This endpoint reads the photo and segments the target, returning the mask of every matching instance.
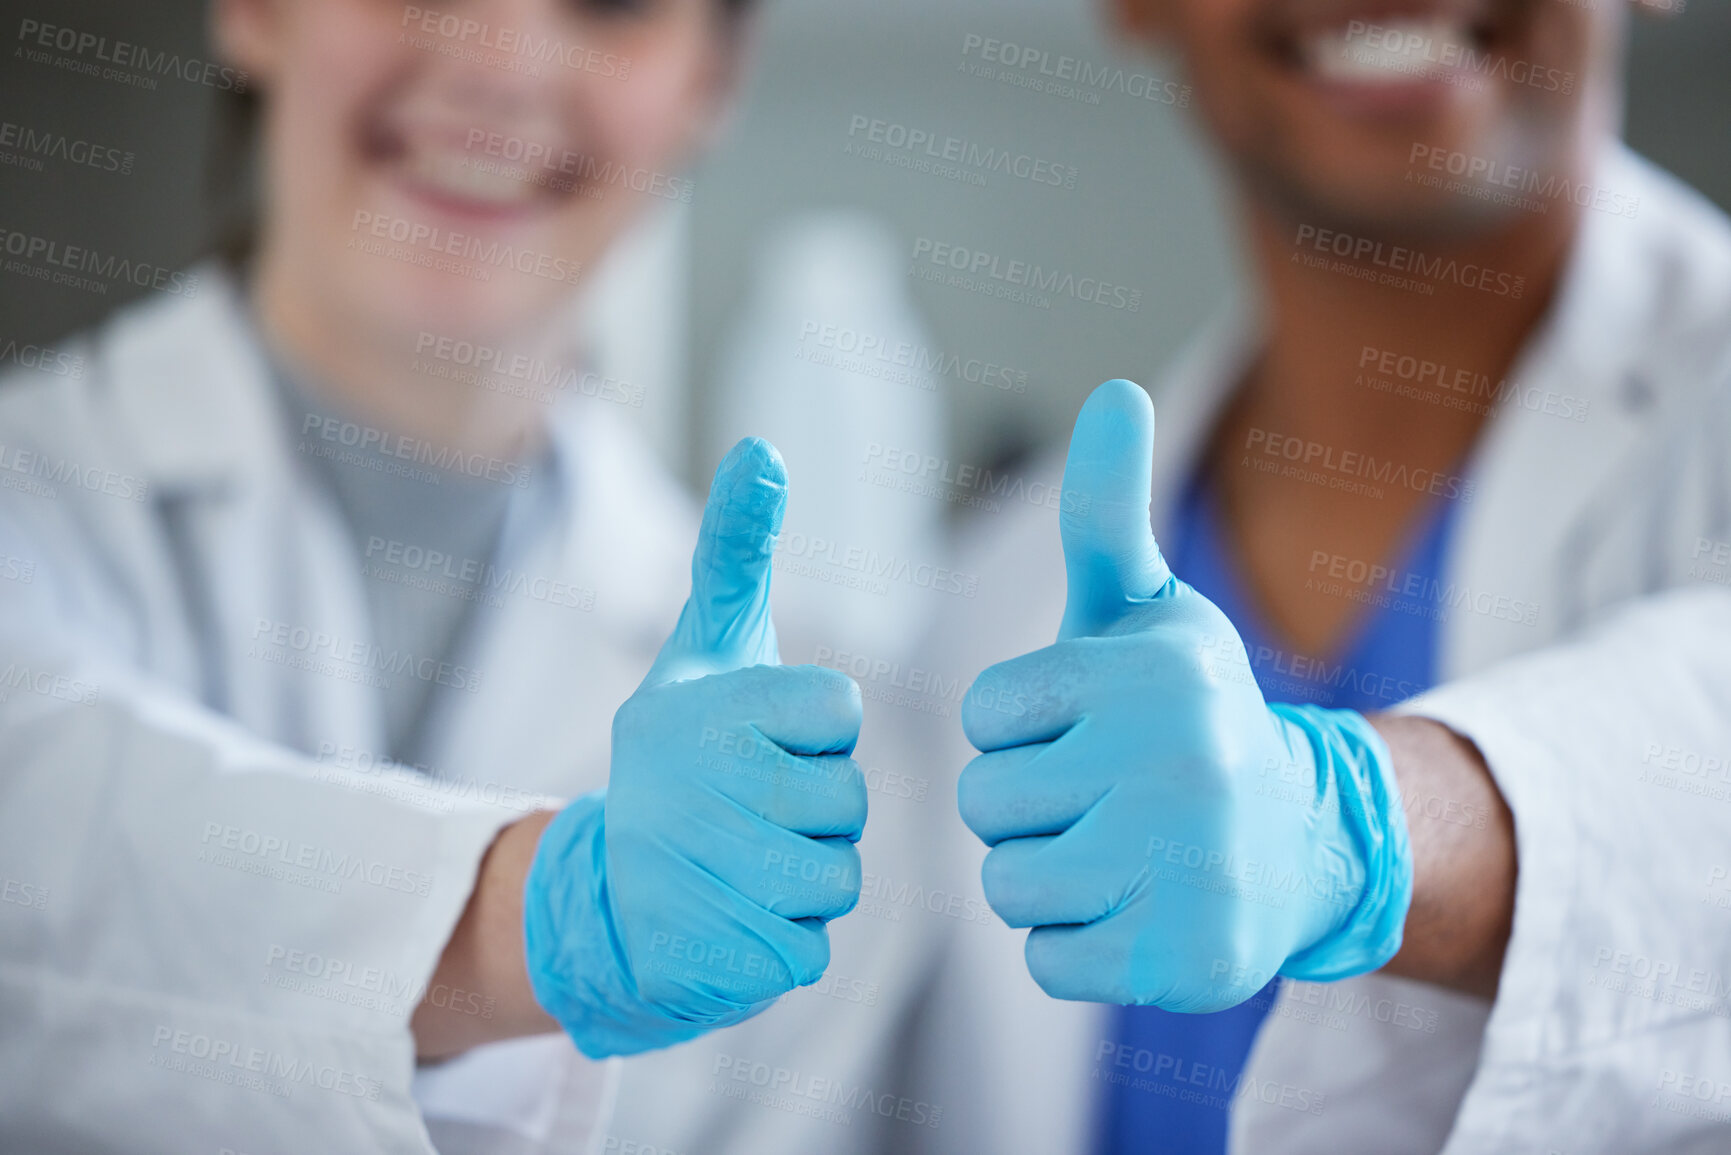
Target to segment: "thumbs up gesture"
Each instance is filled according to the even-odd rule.
[[[537,998],[590,1057],[633,1053],[678,1042],[751,1017],[792,988],[817,982],[829,963],[827,921],[851,911],[859,897],[861,877],[857,848],[868,810],[863,778],[851,757],[861,726],[861,695],[849,678],[825,668],[780,666],[769,606],[771,563],[786,501],[785,470],[769,443],[749,439],[737,445],[717,471],[695,549],[691,598],[645,681],[614,717],[610,786],[567,807],[544,831],[525,889],[525,934],[530,975]]]
[[[1276,974],[1325,982],[1379,968],[1398,951],[1412,888],[1411,852],[1389,753],[1377,733],[1355,712],[1267,705],[1254,680],[1242,641],[1224,613],[1170,573],[1148,525],[1155,413],[1144,391],[1129,382],[1113,380],[1095,391],[1077,419],[1064,480],[1061,529],[1069,582],[1058,644],[987,669],[970,692],[963,711],[964,732],[980,752],[958,782],[961,817],[990,848],[982,874],[985,898],[1009,926],[1029,927],[1025,959],[1033,979],[1053,997],[1203,1012],[1225,1009],[1251,997]],[[1016,718],[981,705],[1018,694],[1037,706]]]

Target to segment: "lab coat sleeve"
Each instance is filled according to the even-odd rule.
[[[1445,1152],[1724,1151],[1731,1128],[1731,816],[1731,591],[1697,586],[1632,604],[1571,644],[1526,657],[1415,699],[1402,710],[1440,721],[1477,744],[1515,817],[1519,871],[1513,932],[1478,1066]]]
[[[500,827],[520,812],[458,804],[405,780],[380,793],[378,776],[343,775],[258,739],[114,656],[91,632],[65,623],[51,566],[0,583],[0,1034],[0,1149],[40,1151],[431,1151],[409,1090],[415,1055],[408,1022],[472,888],[479,861]],[[40,557],[0,520],[0,555]],[[487,992],[442,992],[449,1001],[488,1014]]]

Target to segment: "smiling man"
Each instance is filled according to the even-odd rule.
[[[936,642],[961,668],[984,669],[966,710],[960,817],[989,849],[981,865],[985,896],[1006,923],[1029,934],[961,941],[943,1029],[979,1036],[954,1120],[992,1133],[991,1151],[1339,1153],[1725,1151],[1731,1115],[1699,1106],[1731,1084],[1724,1021],[1731,928],[1704,896],[1722,875],[1724,758],[1731,741],[1731,601],[1711,550],[1731,537],[1731,483],[1722,464],[1731,428],[1731,229],[1716,209],[1620,145],[1620,61],[1632,4],[1522,0],[1110,0],[1122,35],[1177,52],[1228,174],[1254,292],[1155,391],[1160,431],[1141,391],[1122,381],[1102,386],[1076,423],[1064,483],[1066,515],[1003,522],[966,567],[992,577]],[[1039,704],[1019,719],[977,708],[1007,695]]]

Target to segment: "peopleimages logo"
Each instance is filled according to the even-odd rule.
[[[802,325],[798,358],[827,367],[904,384],[927,391],[935,391],[940,377],[1016,394],[1027,393],[1030,373],[983,358],[970,357],[847,327],[807,320]]]
[[[363,454],[425,466],[424,470],[403,470],[398,474],[438,484],[444,474],[457,474],[517,488],[527,488],[533,477],[533,466],[455,448],[325,415],[307,414],[301,433]],[[368,467],[367,458],[358,455],[352,464]]]
[[[15,338],[0,342],[0,365],[8,363],[56,376],[80,378],[84,375],[85,361],[82,355],[65,353],[52,348],[26,343],[21,344]]]
[[[145,500],[149,492],[148,482],[143,478],[104,467],[82,464],[71,459],[50,457],[34,449],[0,443],[0,488],[12,488],[52,499],[57,496],[56,486],[138,502]]]
[[[1358,375],[1356,383],[1372,389],[1449,408],[1465,410],[1487,416],[1504,409],[1516,407],[1577,423],[1585,422],[1591,411],[1591,400],[1529,386],[1513,380],[1496,380],[1485,374],[1394,351],[1364,345],[1358,367],[1372,371]]]
[[[471,18],[413,5],[405,5],[401,28],[428,37],[436,36],[448,42],[451,47],[470,46],[516,60],[523,65],[551,63],[601,76],[622,79],[629,78],[632,60],[547,36],[501,26],[497,27]],[[528,71],[528,75],[540,75],[534,71]]]
[[[483,601],[493,608],[503,604],[500,595],[518,596],[553,606],[587,612],[593,611],[597,595],[595,590],[545,576],[534,575],[479,559],[461,557],[372,534],[365,549],[364,575],[383,581],[473,601]]]
[[[1476,264],[1427,254],[1422,251],[1306,224],[1299,226],[1294,242],[1293,262],[1431,295],[1437,284],[1448,284],[1519,300],[1524,294],[1525,278]],[[1306,249],[1325,255],[1323,260],[1311,255]],[[1328,261],[1327,255],[1341,260]]]
[[[1386,609],[1420,613],[1437,621],[1446,621],[1449,610],[1461,610],[1497,620],[1532,627],[1537,625],[1541,608],[1537,602],[1472,588],[1463,583],[1319,550],[1313,550],[1304,589]]]
[[[1537,213],[1548,213],[1550,202],[1559,201],[1632,220],[1639,214],[1640,198],[1569,178],[1417,141],[1410,150],[1407,181],[1495,203],[1501,203]],[[1445,175],[1456,179],[1443,181]]]
[[[893,554],[881,554],[876,550],[791,531],[780,538],[773,561],[775,569],[847,588],[860,589],[880,596],[887,595],[890,584],[904,584],[917,589],[972,598],[978,593],[979,575],[955,571],[941,565],[919,562]]]
[[[934,455],[873,442],[865,450],[860,480],[873,485],[995,513],[1001,511],[1003,500],[1084,515],[1091,505],[1090,495],[1064,490],[1059,483],[1037,480],[1028,483],[1022,476],[971,464],[957,463]]]
[[[499,173],[527,183],[562,191],[576,190],[599,199],[608,187],[684,203],[692,203],[695,182],[642,167],[631,168],[569,149],[555,150],[546,143],[471,127],[465,147],[468,152],[478,151],[493,161],[478,159],[470,163],[476,171]]]
[[[0,163],[39,172],[44,170],[43,160],[55,160],[76,166],[129,175],[136,159],[133,152],[11,122],[0,122]]]
[[[481,670],[424,657],[396,649],[387,650],[373,643],[306,627],[260,618],[255,624],[249,656],[262,661],[388,688],[390,676],[401,675],[472,693],[479,691],[482,675]]]
[[[1366,63],[1377,63],[1390,72],[1436,80],[1475,91],[1483,90],[1488,80],[1500,79],[1545,91],[1567,95],[1574,91],[1576,74],[1509,57],[1503,54],[1481,51],[1457,40],[1354,19],[1348,23],[1347,40],[1341,54]]]
[[[168,77],[225,91],[246,92],[248,73],[213,62],[110,38],[69,27],[23,18],[17,38],[21,45],[16,54],[32,63],[47,64],[74,72],[154,90],[159,77]]]
[[[1020,260],[1004,259],[992,253],[920,237],[915,240],[913,251],[914,276],[1048,309],[1052,296],[1066,296],[1078,301],[1132,313],[1140,311],[1144,293],[1097,277],[1080,276]]]
[[[264,1048],[159,1024],[153,1033],[151,1065],[288,1097],[296,1085],[308,1086],[377,1103],[382,1096],[382,1081],[341,1068],[301,1059]]]
[[[1103,65],[1027,45],[971,33],[964,36],[962,71],[984,78],[991,78],[1087,104],[1100,104],[1099,93],[1114,92],[1130,98],[1175,107],[1188,107],[1192,93],[1190,86],[1112,65]],[[992,78],[993,69],[980,69],[971,63],[976,60],[986,65],[999,65],[1008,71]]]
[[[506,269],[558,282],[575,284],[581,280],[582,263],[561,257],[484,239],[480,237],[388,215],[357,209],[350,230],[373,241],[390,241],[409,250],[420,250],[430,257],[449,257],[497,269]],[[358,235],[348,242],[350,248],[361,248]],[[479,279],[487,279],[485,269],[477,267],[472,272],[484,274]],[[377,255],[402,256],[385,250],[379,249]],[[453,267],[447,271],[464,272],[461,268]]]
[[[1476,493],[1476,484],[1467,478],[1418,467],[1357,451],[1340,449],[1316,441],[1254,427],[1248,431],[1240,464],[1295,480],[1308,481],[1338,490],[1378,498],[1385,496],[1384,487],[1406,489],[1450,500],[1471,501]]]
[[[12,663],[0,672],[0,704],[10,701],[13,693],[22,692],[78,705],[94,706],[98,699],[98,687],[63,673]]]
[[[856,114],[850,120],[848,154],[916,168],[928,161],[936,175],[953,175],[984,186],[986,174],[997,174],[1064,189],[1076,188],[1078,169],[1015,150],[982,145],[966,139],[926,129]]]
[[[821,1077],[736,1056],[716,1055],[712,1069],[712,1093],[742,1100],[841,1125],[850,1125],[853,1111],[920,1126],[938,1128],[943,1116],[943,1107],[835,1078]]]
[[[199,287],[198,276],[146,262],[140,262],[43,237],[0,227],[0,254],[17,259],[6,261],[5,271],[51,283],[106,295],[111,284],[120,283],[186,297],[196,297]]]
[[[427,375],[456,380],[491,391],[550,403],[562,396],[580,396],[640,409],[645,405],[644,388],[599,374],[493,346],[421,332],[416,341],[417,367]],[[502,381],[515,382],[513,387],[503,386]]]
[[[215,821],[204,822],[197,860],[214,866],[234,867],[239,860],[262,862],[323,876],[332,892],[340,891],[341,881],[361,882],[387,891],[428,898],[434,880],[431,874],[355,854]]]

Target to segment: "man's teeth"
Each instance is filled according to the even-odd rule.
[[[537,189],[515,165],[477,165],[469,154],[434,150],[416,152],[409,161],[410,170],[418,181],[436,191],[463,200],[502,206],[514,206],[536,199]]]
[[[1384,23],[1357,21],[1310,35],[1303,43],[1305,61],[1312,72],[1323,79],[1353,83],[1403,83],[1444,77],[1458,69],[1468,50],[1476,47],[1468,26],[1456,19],[1439,16],[1426,19],[1391,19]]]

